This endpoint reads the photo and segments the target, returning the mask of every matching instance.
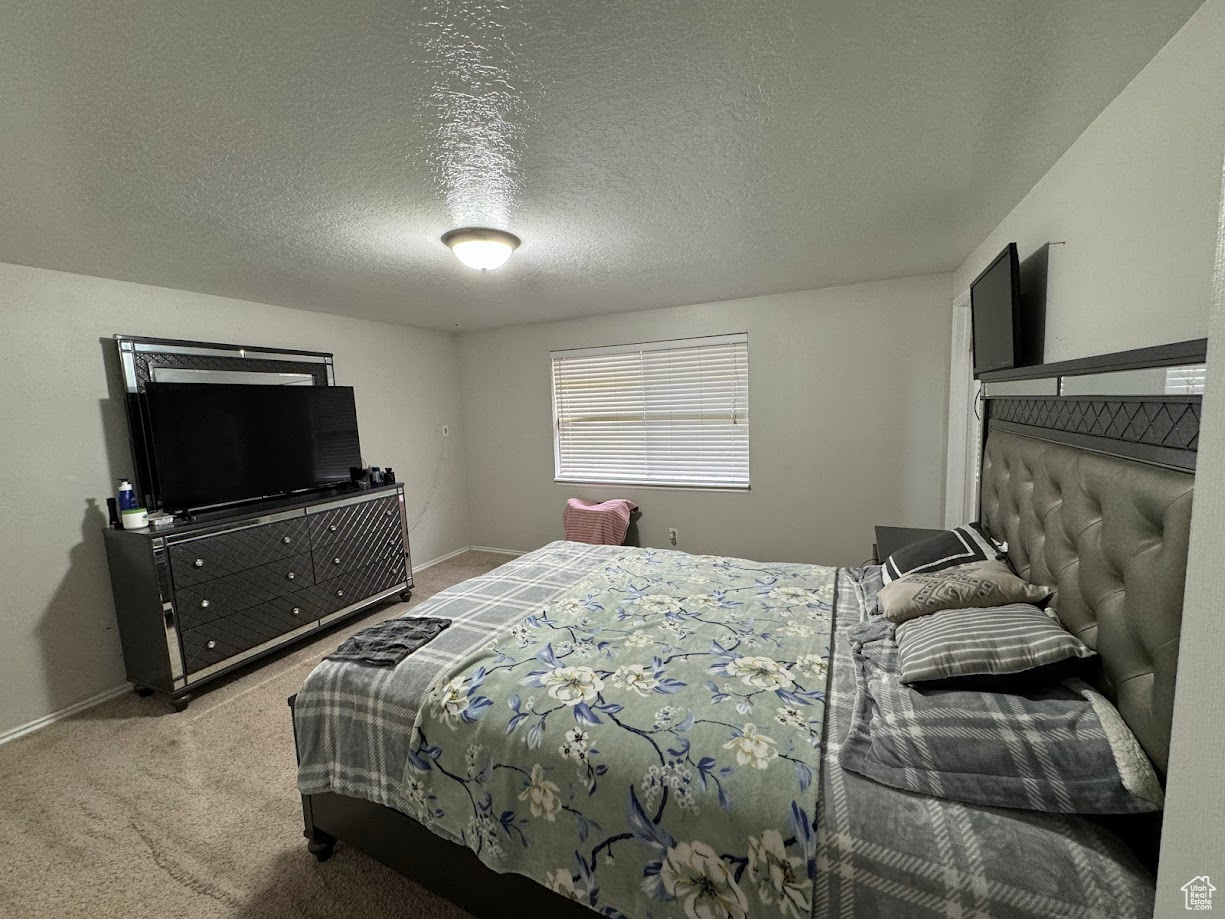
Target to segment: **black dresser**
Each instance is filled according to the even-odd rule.
[[[127,674],[138,690],[166,692],[177,711],[183,709],[200,686],[245,663],[396,595],[406,600],[413,586],[403,486],[397,485],[358,491],[330,491],[302,498],[273,501],[157,530],[107,530],[105,540]]]

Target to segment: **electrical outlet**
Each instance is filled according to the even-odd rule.
[[[449,437],[450,430],[448,424],[443,424],[441,427],[441,432],[443,437]]]
[[[678,532],[676,528],[669,528],[668,531],[669,541],[672,546],[676,546],[678,543]]]

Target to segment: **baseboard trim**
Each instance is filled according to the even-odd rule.
[[[413,572],[422,571],[470,551],[478,551],[513,556],[525,555],[524,551],[469,545],[458,549],[423,563],[413,565]]]
[[[0,746],[125,693],[132,690],[132,684],[126,683],[24,724],[16,726],[0,734]],[[480,546],[465,546],[426,562],[412,566],[414,572],[422,571],[470,551],[479,551],[512,556],[522,556],[522,551]]]
[[[12,728],[0,734],[0,746],[90,708],[128,692],[132,692],[132,683],[124,684],[88,698],[25,724]]]
[[[423,571],[436,565],[456,557],[468,551],[471,547],[465,546],[423,563],[413,565],[413,572]]]
[[[467,550],[485,552],[510,556],[520,556],[526,554],[526,550],[514,550],[495,547],[471,545],[467,547]]]

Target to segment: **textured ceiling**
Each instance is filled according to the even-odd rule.
[[[413,3],[324,0],[0,0],[0,260],[437,328],[471,328],[690,303],[954,269],[1193,12],[1199,0],[881,0],[861,3],[763,0],[427,0]],[[461,266],[438,240],[445,230],[470,223],[511,229],[524,243],[502,271],[481,275]]]

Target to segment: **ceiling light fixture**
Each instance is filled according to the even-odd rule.
[[[494,229],[470,227],[452,230],[444,234],[441,238],[443,243],[450,247],[458,259],[470,268],[483,271],[493,270],[501,267],[520,244],[519,238],[511,233]]]

